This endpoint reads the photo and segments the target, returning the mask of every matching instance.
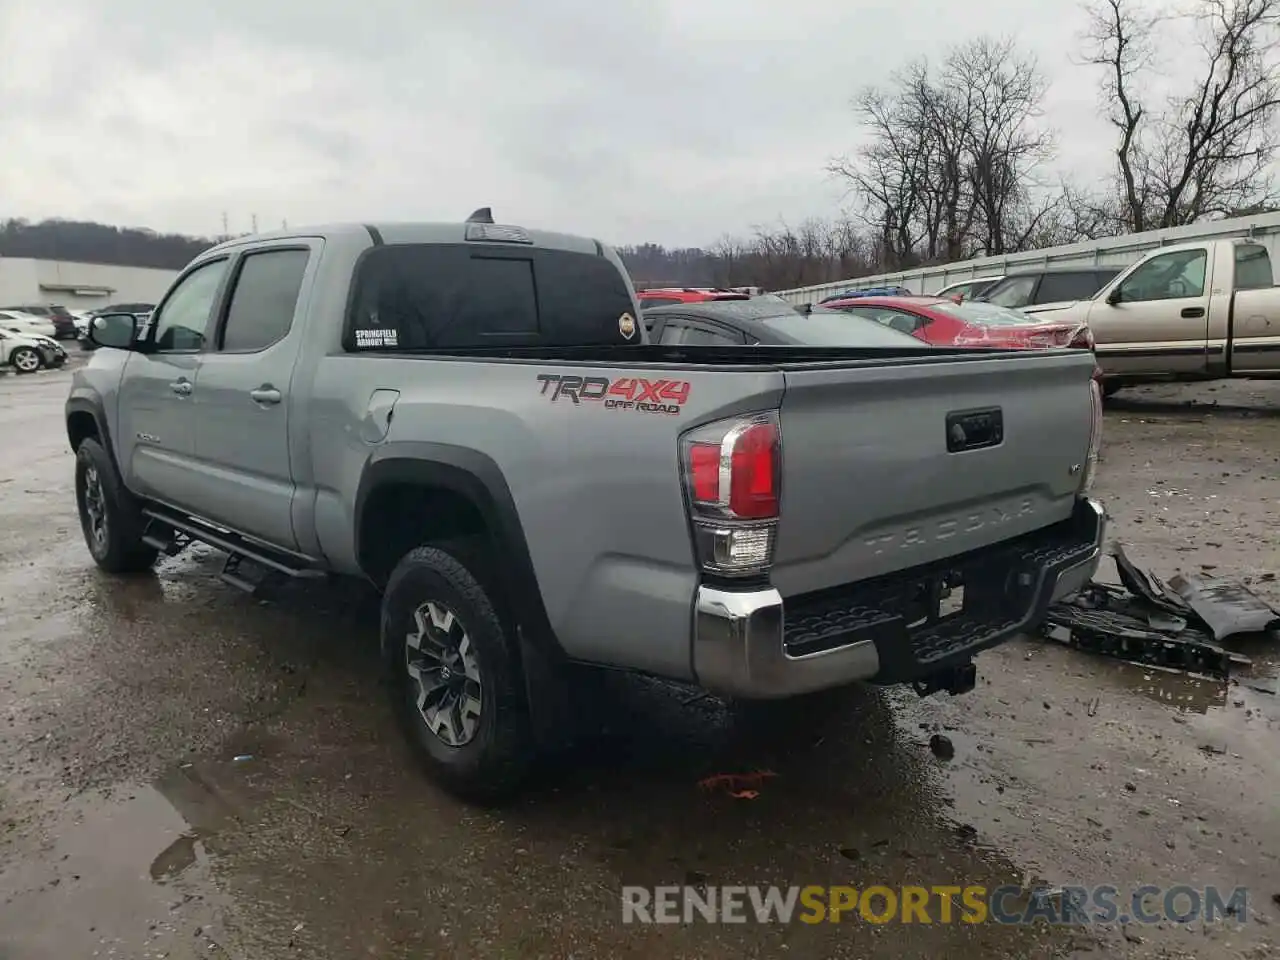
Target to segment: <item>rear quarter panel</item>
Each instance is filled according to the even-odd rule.
[[[570,657],[692,679],[690,636],[696,575],[684,502],[678,452],[679,433],[703,422],[779,405],[783,382],[782,374],[764,369],[727,371],[687,366],[625,368],[541,362],[341,355],[320,360],[312,404],[313,454],[317,487],[316,530],[324,552],[334,563],[354,570],[354,506],[360,479],[374,447],[360,439],[359,421],[372,390],[400,390],[391,426],[382,446],[428,441],[476,450],[493,460],[505,478],[522,524],[540,593],[553,629]],[[687,382],[688,396],[675,413],[653,412],[606,402],[624,397],[612,388],[639,380]],[[557,389],[560,377],[581,377],[601,399],[584,399]]]

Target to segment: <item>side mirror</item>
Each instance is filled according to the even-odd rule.
[[[1110,305],[1117,305],[1122,299],[1120,286],[1116,285],[1108,294],[1105,301]]]
[[[88,340],[98,346],[130,350],[134,348],[139,327],[138,319],[134,314],[124,313],[101,314],[93,318],[87,329]]]

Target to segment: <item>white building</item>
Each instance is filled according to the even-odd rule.
[[[87,310],[125,302],[156,303],[177,275],[177,271],[157,269],[19,258],[0,257],[0,305],[61,304],[72,310]]]

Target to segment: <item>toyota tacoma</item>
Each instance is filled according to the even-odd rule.
[[[1088,495],[1098,451],[1101,404],[1088,351],[955,348],[665,345],[649,343],[630,279],[615,251],[596,240],[499,224],[482,209],[464,223],[337,226],[232,239],[198,255],[146,319],[112,313],[95,318],[89,334],[101,348],[74,377],[65,409],[80,520],[91,557],[109,573],[139,572],[196,540],[227,552],[224,580],[252,591],[265,577],[360,576],[381,590],[381,642],[406,728],[433,776],[458,795],[486,802],[513,792],[535,756],[570,664],[609,666],[689,683],[730,699],[790,698],[858,681],[913,684],[920,694],[973,688],[975,654],[1037,625],[1050,602],[1081,587],[1097,569],[1105,514]]]

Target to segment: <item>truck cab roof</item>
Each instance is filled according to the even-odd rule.
[[[510,225],[456,222],[379,221],[375,222],[339,222],[298,227],[238,237],[216,245],[203,255],[231,250],[243,245],[305,237],[328,239],[370,238],[375,244],[447,244],[468,242],[509,242],[539,248],[585,253],[603,254],[605,246],[600,241],[582,236]],[[504,231],[517,231],[528,239],[520,241],[485,240],[481,235],[487,231],[495,237]]]

